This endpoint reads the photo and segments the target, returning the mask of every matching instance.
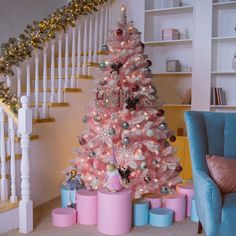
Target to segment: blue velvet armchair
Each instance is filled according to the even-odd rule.
[[[236,113],[223,113],[205,112],[189,111],[185,113],[185,119],[187,128],[187,132],[189,140],[191,158],[195,191],[195,195],[197,210],[200,222],[207,236],[236,236],[236,193],[231,193],[222,195],[216,184],[210,176],[206,161],[206,154],[223,156],[226,158],[236,159]],[[235,171],[235,179],[236,177],[236,169]]]

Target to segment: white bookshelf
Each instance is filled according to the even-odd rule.
[[[211,105],[210,108],[212,110],[218,111],[225,110],[223,111],[234,109],[236,108],[236,94],[235,90],[236,84],[236,72],[232,67],[232,60],[233,56],[236,51],[236,23],[236,1],[225,1],[219,0],[217,1],[213,1],[212,7],[213,12],[212,21],[212,45],[211,82],[211,87],[221,87],[225,93],[226,99],[226,105]]]

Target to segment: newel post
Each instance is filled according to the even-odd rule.
[[[18,130],[19,134],[20,132],[21,138],[22,159],[21,162],[21,199],[19,205],[19,229],[21,233],[30,233],[33,229],[33,203],[30,199],[30,169],[29,152],[29,148],[30,140],[29,136],[32,132],[32,111],[29,107],[29,98],[26,96],[22,96],[21,99],[22,107],[18,113],[18,123],[19,121]]]

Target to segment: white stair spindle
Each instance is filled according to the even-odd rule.
[[[97,63],[98,61],[97,51],[99,50],[98,43],[99,39],[98,41],[98,36],[99,20],[99,12],[95,12],[95,16],[94,18],[95,22],[94,35],[94,47],[93,62]]]
[[[88,56],[88,63],[92,63],[92,59],[93,43],[93,15],[91,14],[89,18],[89,41]]]
[[[42,118],[47,118],[48,116],[48,112],[47,95],[47,55],[48,43],[45,43],[43,50],[43,99],[42,114]]]
[[[30,64],[29,60],[27,60],[26,65],[26,94],[30,99],[31,91],[31,84],[30,80],[31,82],[30,75]]]
[[[10,200],[13,204],[14,203],[17,201],[16,190],[16,171],[15,154],[15,133],[13,120],[9,115],[8,117],[9,132],[10,138],[10,165],[11,183],[11,193]]]
[[[100,11],[100,25],[99,40],[99,49],[101,48],[104,43],[104,8],[102,7]]]
[[[81,34],[82,28],[82,22],[80,22],[80,24],[78,28],[78,38],[77,53],[77,75],[78,77],[81,73],[81,49],[82,41],[81,43],[82,39],[82,32]]]
[[[104,44],[108,35],[108,32],[109,28],[107,27],[109,27],[108,23],[109,19],[109,7],[107,3],[105,6],[104,4],[105,10],[105,17],[104,32],[104,40],[103,42]]]
[[[57,99],[59,104],[60,103],[62,102],[62,33],[60,32],[58,36],[58,95],[57,93],[58,97]]]
[[[51,82],[51,87],[50,102],[52,103],[54,102],[55,92],[55,40],[52,40],[51,43],[51,70],[50,68],[51,72],[50,70],[51,74],[50,72]]]
[[[88,34],[88,17],[86,17],[84,23],[84,36],[83,45],[84,43],[83,52],[83,65],[82,67],[83,71],[83,75],[87,75],[88,74],[87,71],[87,50],[88,46],[87,48]]]
[[[17,72],[17,96],[19,100],[21,96],[21,69],[18,67],[16,68]]]
[[[10,76],[7,76],[6,79],[6,83],[8,87],[11,87],[11,80]]]
[[[0,107],[0,145],[1,151],[0,149],[1,159],[1,178],[0,182],[1,192],[1,200],[4,201],[8,199],[8,185],[6,175],[6,158],[5,147],[5,143],[4,120],[4,112],[2,107]]]
[[[39,118],[39,54],[38,49],[35,49],[35,102],[34,100],[35,104],[34,117],[35,119]]]
[[[65,79],[64,88],[68,88],[68,84],[69,72],[69,35],[68,30],[65,34]]]
[[[112,25],[111,26],[112,22],[111,23],[112,19],[112,5],[110,1],[108,3],[108,36],[109,34],[109,30],[111,29]]]
[[[18,120],[19,123],[18,130],[21,136],[21,147],[22,151],[21,170],[21,180],[22,178],[21,187],[21,200],[19,204],[19,231],[25,234],[31,232],[33,229],[33,203],[30,199],[30,163],[29,152],[30,136],[29,136],[32,132],[32,112],[29,108],[29,99],[26,95],[21,97],[22,108],[19,109],[18,114],[19,119]]]
[[[76,30],[74,26],[72,29],[72,61],[71,76],[71,88],[75,88],[75,57],[76,52],[75,49],[76,51],[75,47],[76,35]]]

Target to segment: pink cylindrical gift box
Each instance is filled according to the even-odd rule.
[[[180,193],[185,194],[187,197],[187,216],[191,216],[191,209],[192,199],[194,196],[194,188],[192,183],[185,183],[181,184],[178,184],[176,187],[177,192]]]
[[[142,197],[146,200],[148,200],[150,204],[150,208],[152,209],[153,208],[158,208],[162,207],[162,196],[160,194],[154,193],[147,193],[149,194],[144,194]]]
[[[82,189],[78,191],[76,195],[77,204],[77,208],[78,220],[77,218],[78,223],[86,225],[96,225],[97,223],[97,191],[92,191],[84,189]]]
[[[175,194],[170,194],[165,196],[164,201],[165,208],[172,209],[174,212],[174,220],[177,221],[181,221],[185,219],[186,213],[186,196],[183,194],[177,193],[173,193]]]
[[[98,192],[98,230],[102,233],[110,235],[120,235],[127,234],[131,230],[132,224],[132,191],[129,189],[123,189],[122,191],[114,193],[109,192],[105,189],[99,189]]]
[[[57,208],[52,210],[52,224],[59,227],[66,227],[74,225],[76,222],[76,210],[72,208]]]

